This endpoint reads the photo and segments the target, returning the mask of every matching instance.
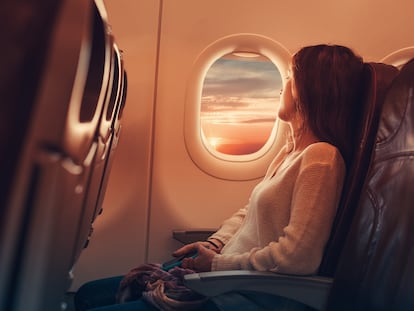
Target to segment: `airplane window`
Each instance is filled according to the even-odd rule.
[[[200,170],[211,176],[227,180],[252,180],[262,177],[268,165],[286,141],[286,124],[277,120],[277,112],[280,94],[288,70],[291,54],[286,48],[276,41],[258,34],[241,33],[220,38],[206,46],[195,59],[188,79],[184,115],[184,140],[189,157]]]
[[[243,155],[252,154],[260,150],[270,138],[276,119],[282,81],[281,73],[272,61],[261,54],[249,52],[232,52],[221,57],[214,62],[205,75],[202,91],[200,110],[201,128],[203,142],[208,150],[213,153],[229,155]]]

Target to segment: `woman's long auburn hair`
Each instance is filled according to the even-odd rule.
[[[321,141],[327,142],[337,147],[348,164],[352,155],[355,130],[358,126],[360,118],[361,92],[362,85],[361,81],[364,62],[361,57],[357,55],[349,48],[338,45],[316,45],[302,48],[292,58],[292,69],[297,95],[296,101],[305,123]]]

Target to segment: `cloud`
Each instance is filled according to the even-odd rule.
[[[275,116],[279,102],[279,96],[270,99],[266,98],[245,98],[225,97],[221,96],[215,97],[211,96],[207,98],[203,98],[201,108],[201,118],[226,118],[240,116],[251,118]]]
[[[276,117],[272,118],[260,118],[245,120],[241,121],[241,123],[248,124],[268,123],[274,124],[276,120]]]
[[[241,99],[243,98],[237,97],[228,97],[220,95],[216,96],[203,97],[202,99],[201,112],[216,112],[233,111],[236,109],[242,109],[246,108],[250,106],[250,103],[246,100]]]
[[[217,95],[228,96],[238,96],[256,98],[270,98],[278,95],[282,84],[281,80],[281,76],[275,65],[269,61],[266,62],[249,60],[243,61],[219,59],[211,66],[204,80],[203,92],[203,96],[213,96]]]

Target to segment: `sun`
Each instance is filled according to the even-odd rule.
[[[208,141],[211,147],[213,147],[215,149],[219,146],[220,142],[223,139],[219,137],[210,137],[209,136]]]

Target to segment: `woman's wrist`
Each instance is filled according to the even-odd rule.
[[[205,241],[207,242],[217,250],[219,251],[223,248],[224,244],[219,240],[214,238],[210,238]]]

